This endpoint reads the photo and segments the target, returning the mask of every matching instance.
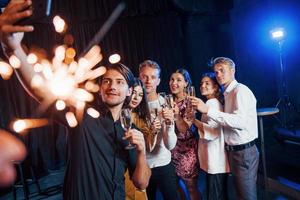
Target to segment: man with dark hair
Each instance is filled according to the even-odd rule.
[[[131,150],[124,150],[128,143],[124,138],[124,132],[119,120],[119,115],[124,103],[125,99],[131,95],[131,88],[133,81],[133,76],[130,70],[122,64],[117,64],[112,67],[108,68],[105,74],[101,77],[100,86],[100,94],[102,103],[98,107],[101,117],[97,120],[86,114],[83,118],[82,122],[77,127],[70,130],[68,144],[68,160],[64,185],[64,199],[124,199],[124,175],[127,167],[129,169],[133,183],[139,189],[146,189],[151,172],[146,162],[145,147],[145,141],[142,133],[135,129],[130,129],[125,135],[136,148]]]
[[[124,184],[124,173],[128,167],[134,185],[139,189],[144,189],[147,187],[151,171],[147,164],[146,159],[145,141],[142,133],[134,128],[130,129],[125,133],[119,120],[120,112],[127,97],[131,96],[133,81],[133,74],[127,67],[121,64],[116,64],[107,69],[104,75],[102,76],[99,84],[100,102],[96,107],[100,114],[100,118],[94,118],[85,113],[79,124],[75,128],[69,128],[67,145],[68,149],[67,163],[65,175],[63,194],[64,199],[76,200],[91,199],[125,199]],[[28,86],[34,74],[33,68],[26,60],[26,55],[21,46],[21,39],[7,32],[3,32],[1,40],[5,43],[7,55],[14,54],[20,59],[22,65],[19,71]],[[3,20],[1,24],[13,28],[14,20],[10,20],[9,16]],[[47,95],[52,95],[46,91],[41,91],[35,90],[34,92],[41,100]],[[135,149],[127,150],[125,148],[128,144],[128,139],[135,147]],[[12,9],[10,13],[12,16],[16,13],[25,12],[18,9]],[[22,29],[12,29],[16,31],[25,31]],[[59,114],[56,118],[60,119]],[[28,15],[21,15],[24,17]],[[16,6],[20,5],[15,3]]]
[[[208,107],[204,102],[200,101],[197,109],[206,114],[210,118],[223,126],[224,130],[225,149],[227,149],[230,168],[230,170],[233,176],[235,187],[237,191],[237,199],[249,200],[253,200],[257,199],[257,195],[256,184],[259,159],[259,154],[254,140],[258,137],[256,104],[256,98],[250,89],[246,86],[240,83],[235,80],[235,64],[231,59],[224,57],[219,57],[213,60],[213,67],[218,83],[223,86],[225,90],[224,93],[224,112]]]

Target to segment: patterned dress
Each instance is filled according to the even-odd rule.
[[[172,160],[175,167],[176,173],[180,178],[186,179],[196,177],[199,173],[198,152],[197,154],[198,144],[197,138],[196,138],[194,133],[197,133],[195,127],[192,125],[187,131],[186,133],[179,132],[176,128],[177,139],[177,143],[175,147],[172,151]],[[176,103],[179,108],[180,117],[185,118],[185,113],[187,106],[187,100],[183,100]]]

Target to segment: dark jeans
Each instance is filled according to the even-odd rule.
[[[259,154],[256,145],[253,146],[248,148],[240,151],[228,151],[228,154],[230,169],[233,176],[233,179],[237,194],[237,199],[242,200],[256,200],[257,198],[257,187],[256,189],[257,174],[259,159]]]
[[[207,194],[208,200],[226,200],[228,199],[227,190],[227,183],[228,173],[210,174],[206,173],[206,178]]]
[[[165,166],[152,168],[152,174],[150,178],[149,184],[147,188],[147,192],[148,200],[155,200],[156,198],[156,193],[157,189],[159,189],[162,195],[164,200],[176,200],[177,198],[177,184],[176,180],[175,169],[172,163],[169,163],[169,164]]]

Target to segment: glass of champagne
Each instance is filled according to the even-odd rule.
[[[159,119],[161,123],[161,119],[159,115],[158,108],[150,108],[151,122],[152,120],[151,124],[152,123],[157,119]],[[158,132],[156,133],[160,132],[160,129],[155,131]]]
[[[167,94],[165,98],[166,104],[169,108],[173,108],[173,104],[174,100],[172,95],[170,94],[168,94],[168,96]]]
[[[186,110],[188,118],[190,119],[188,120],[192,120],[194,118],[195,112],[195,111],[189,98],[190,97],[194,97],[196,96],[195,91],[195,87],[193,86],[189,86],[186,88],[187,98],[188,96],[187,106],[187,110]]]
[[[160,92],[159,95],[158,100],[160,105],[164,108],[167,106],[166,97],[167,96],[165,92]],[[165,100],[163,102],[160,97],[161,97]]]
[[[121,108],[120,115],[120,120],[122,128],[127,132],[131,127],[132,123],[131,114],[131,109],[127,108],[123,108],[122,110]],[[135,148],[134,144],[133,146],[129,141],[129,144],[124,148],[130,150],[131,149]]]
[[[187,87],[187,96],[193,97],[197,96],[195,94],[195,87],[194,86],[191,86]]]
[[[175,110],[174,112],[175,107],[174,102],[174,98],[172,94],[167,94],[169,95],[166,95],[165,99],[167,107],[173,110],[174,116],[174,120],[175,122],[178,118],[178,114],[175,114]]]

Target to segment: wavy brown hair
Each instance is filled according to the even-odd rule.
[[[215,92],[215,97],[219,100],[222,105],[224,104],[224,97],[222,92],[222,88],[218,82],[214,73],[212,72],[206,72],[208,73],[204,73],[201,77],[201,81],[204,77],[207,77],[212,81],[214,85],[217,85],[218,89],[216,93]]]

